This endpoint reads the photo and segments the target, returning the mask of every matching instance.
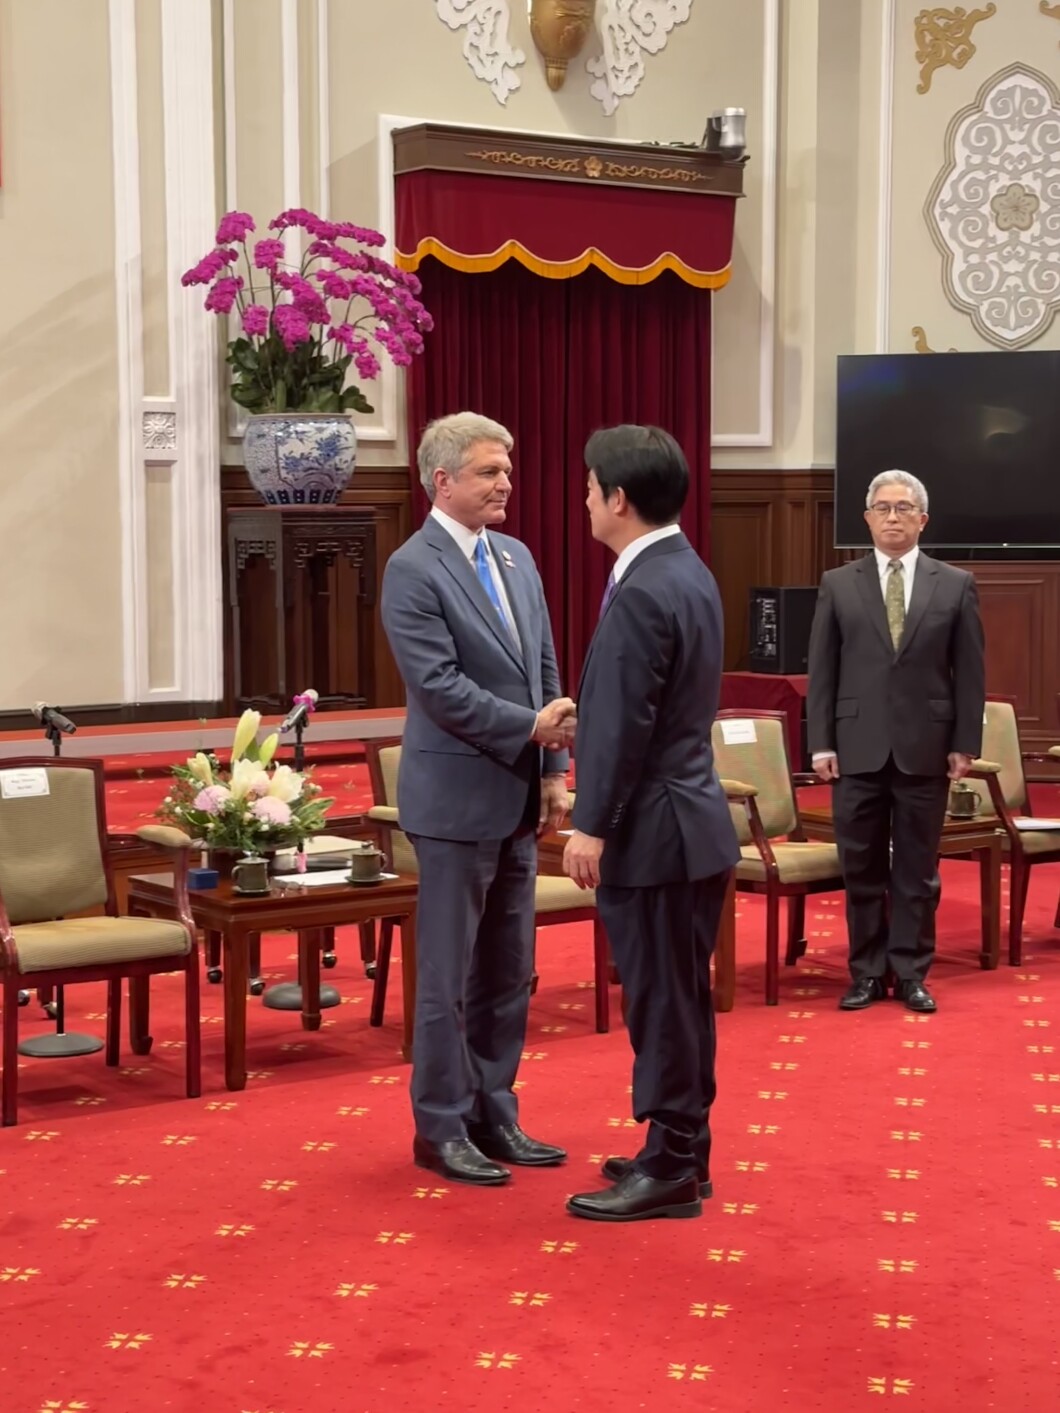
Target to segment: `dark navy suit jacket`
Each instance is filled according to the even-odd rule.
[[[715,578],[681,533],[651,543],[630,563],[600,621],[587,654],[578,694],[578,725],[575,743],[576,795],[573,823],[578,830],[606,840],[600,868],[602,884],[641,887],[707,878],[731,868],[740,856],[729,808],[714,769],[711,730],[718,706],[723,644],[723,615]]]

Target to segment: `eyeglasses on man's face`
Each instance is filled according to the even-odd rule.
[[[921,514],[919,507],[907,501],[900,501],[895,503],[877,502],[869,507],[870,512],[879,519],[883,520],[889,517],[892,513],[903,519]]]

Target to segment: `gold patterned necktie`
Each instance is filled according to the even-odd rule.
[[[902,559],[891,559],[888,565],[888,575],[885,596],[886,615],[893,647],[897,651],[903,633],[906,613]]]

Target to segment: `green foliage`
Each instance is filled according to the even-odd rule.
[[[273,333],[256,345],[244,336],[232,341],[226,360],[233,368],[231,394],[235,402],[252,414],[294,412],[339,414],[353,411],[369,414],[374,410],[358,387],[343,388],[351,359],[348,353],[337,359],[325,357],[317,341],[302,343],[288,351],[279,335]]]

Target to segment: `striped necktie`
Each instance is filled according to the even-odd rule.
[[[487,553],[485,541],[481,536],[476,543],[473,559],[478,577],[486,593],[497,612],[512,641],[517,644],[517,639],[492,574]]]
[[[602,618],[617,589],[617,582],[613,571],[609,576],[601,602],[598,621]]]
[[[893,647],[897,651],[903,634],[906,613],[905,604],[904,567],[901,559],[896,558],[889,561],[885,597],[886,615]]]

